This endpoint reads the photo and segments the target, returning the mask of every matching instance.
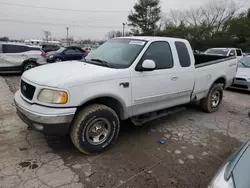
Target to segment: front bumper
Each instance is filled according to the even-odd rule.
[[[50,135],[65,135],[69,133],[70,126],[75,114],[76,110],[76,108],[55,108],[47,107],[35,104],[31,104],[25,101],[21,96],[21,94],[19,90],[15,93],[14,99],[18,116],[28,125],[34,130],[40,132]]]
[[[250,80],[248,80],[244,78],[236,78],[233,80],[233,84],[232,82],[231,88],[239,89],[244,90],[250,91]]]

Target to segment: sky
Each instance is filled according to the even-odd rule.
[[[92,39],[104,39],[107,32],[114,30],[122,30],[122,23],[127,23],[127,17],[137,0],[41,0],[0,0],[0,36],[7,36],[13,39],[39,39],[44,38],[44,31],[50,31],[53,37],[60,38],[66,38],[66,27],[69,27],[69,36],[73,36],[75,40]],[[207,2],[212,0],[161,0],[162,12],[166,13],[173,9],[183,10],[198,7]],[[244,7],[250,8],[250,0],[236,0],[234,1],[240,4],[244,4]],[[130,30],[127,26],[125,30]],[[44,7],[42,8],[34,8],[36,7]],[[61,10],[55,10],[54,8],[59,9]]]

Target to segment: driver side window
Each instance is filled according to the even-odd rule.
[[[150,45],[144,54],[140,62],[140,65],[142,65],[143,61],[146,60],[152,60],[155,62],[156,66],[155,70],[160,69],[169,69],[173,67],[173,61],[172,52],[169,43],[164,41],[157,41],[159,42],[154,42],[150,44]]]

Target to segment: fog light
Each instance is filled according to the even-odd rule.
[[[33,124],[33,126],[34,126],[36,130],[41,131],[45,128],[41,125],[37,124]]]

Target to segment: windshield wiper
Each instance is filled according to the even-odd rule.
[[[99,59],[90,59],[91,61],[95,61],[101,63],[107,67],[111,67],[109,63],[103,60]]]
[[[247,66],[242,62],[239,62],[245,67],[249,67]]]

